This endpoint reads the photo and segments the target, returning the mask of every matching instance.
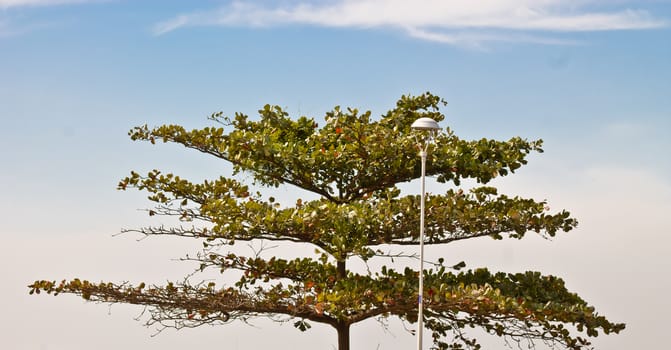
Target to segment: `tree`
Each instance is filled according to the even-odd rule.
[[[389,258],[395,254],[386,248],[418,244],[419,196],[402,194],[396,185],[420,177],[420,164],[411,123],[421,116],[444,120],[439,108],[446,102],[427,92],[419,96],[403,96],[392,109],[375,121],[369,112],[336,108],[326,114],[322,128],[311,118],[291,119],[281,107],[265,105],[256,121],[238,112],[233,119],[216,112],[210,118],[219,125],[189,131],[177,125],[135,127],[129,134],[133,140],[174,142],[232,163],[233,175],[195,184],[176,175],[155,170],[143,175],[133,171],[117,185],[122,191],[132,188],[147,192],[155,207],[147,212],[152,216],[176,217],[187,223],[173,227],[157,226],[131,230],[147,235],[169,235],[202,239],[204,249],[196,256],[185,259],[199,263],[199,271],[218,269],[222,274],[237,271],[239,279],[232,285],[198,282],[193,277],[163,286],[125,283],[93,283],[85,280],[37,281],[30,285],[30,293],[75,294],[89,301],[145,305],[150,312],[148,324],[179,328],[222,323],[263,315],[274,315],[293,320],[298,329],[306,331],[312,322],[328,324],[337,329],[339,350],[350,349],[349,330],[353,324],[375,317],[397,317],[412,324],[417,321],[418,272],[408,267],[398,271],[389,265],[375,271],[350,271],[347,261]],[[589,337],[622,331],[625,325],[608,321],[577,295],[567,290],[562,279],[537,272],[514,273],[492,272],[484,268],[462,271],[463,263],[452,266],[441,259],[425,272],[425,323],[436,349],[481,348],[463,329],[476,326],[509,342],[543,342],[559,347],[581,350],[590,346]],[[546,202],[504,195],[484,185],[495,177],[508,175],[523,165],[531,152],[541,152],[542,141],[529,141],[516,137],[506,141],[485,140],[464,141],[448,130],[438,135],[430,150],[426,173],[441,183],[452,183],[455,187],[427,197],[426,244],[438,245],[478,237],[522,239],[528,231],[548,237],[574,228],[578,222],[567,212],[548,213]],[[226,245],[258,240],[276,241],[285,244],[308,244],[316,248],[315,255],[294,259],[241,255],[224,252]],[[254,186],[275,187],[286,184],[318,195],[316,200],[297,200],[294,206],[283,205],[234,179],[237,172],[252,174]],[[458,188],[462,179],[472,179],[483,185],[466,191]]]

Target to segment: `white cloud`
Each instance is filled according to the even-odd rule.
[[[420,28],[410,27],[405,28],[408,35],[415,38],[460,46],[466,46],[477,49],[484,49],[482,43],[493,42],[507,42],[526,43],[550,45],[578,45],[578,41],[559,39],[522,33],[501,33],[487,32],[483,33],[473,32],[455,32],[431,30],[425,30]]]
[[[155,25],[154,32],[158,35],[186,26],[240,26],[261,27],[298,24],[331,27],[366,28],[400,28],[412,37],[457,45],[468,45],[491,41],[516,41],[550,44],[566,44],[567,42],[546,36],[548,32],[567,32],[646,29],[665,26],[667,22],[655,18],[644,10],[621,9],[609,12],[580,11],[588,5],[588,1],[573,2],[569,5],[558,0],[479,0],[476,5],[472,0],[443,1],[439,0],[341,0],[327,3],[312,3],[304,2],[272,7],[236,1],[213,11],[184,14]],[[544,31],[544,36],[523,34],[528,31]],[[514,31],[514,34],[500,34],[502,30],[506,32]]]

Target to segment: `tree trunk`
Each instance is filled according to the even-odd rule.
[[[350,325],[346,323],[341,321],[336,327],[338,335],[338,350],[350,350]]]
[[[337,272],[336,279],[339,280],[344,279],[346,276],[346,262],[345,260],[339,261],[341,260],[337,261]]]
[[[344,321],[339,321],[334,327],[336,328],[338,335],[338,350],[350,350],[350,325]],[[346,261],[343,257],[343,260],[337,260],[337,269],[336,276],[337,280],[345,279],[347,274],[346,265]]]

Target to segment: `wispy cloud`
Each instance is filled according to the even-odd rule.
[[[69,4],[91,2],[90,0],[0,0],[0,8],[6,8],[28,6],[47,6]]]
[[[426,30],[414,27],[406,27],[405,30],[408,35],[412,37],[424,40],[466,47],[481,50],[486,50],[486,43],[497,42],[520,43],[524,43],[548,45],[577,45],[582,44],[578,41],[574,40],[561,39],[545,36],[516,32],[500,32],[498,33],[490,31],[481,32],[471,31],[458,31],[460,32],[431,29],[433,30]]]
[[[24,16],[20,16],[18,20],[15,15],[16,9],[58,6],[73,4],[79,4],[106,1],[104,0],[0,0],[0,38],[18,36],[36,30],[44,29],[53,25],[53,23],[45,22],[32,22]]]
[[[569,3],[558,0],[457,0],[450,1],[435,0],[339,0],[327,2],[302,2],[273,6],[234,1],[227,5],[211,11],[187,13],[154,25],[154,33],[160,35],[180,28],[194,26],[267,27],[286,25],[304,25],[351,28],[397,28],[414,38],[456,45],[478,45],[483,42],[500,41],[525,42],[545,44],[565,44],[573,42],[554,38],[557,33],[595,31],[648,29],[666,26],[668,22],[656,18],[644,10],[626,8],[607,11],[588,10],[601,1],[586,0]]]

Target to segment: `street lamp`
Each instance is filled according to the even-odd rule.
[[[440,127],[436,121],[427,117],[422,117],[413,122],[411,128],[426,134],[426,138],[417,138],[417,145],[420,151],[419,154],[421,158],[421,193],[420,216],[420,233],[419,237],[420,251],[419,285],[418,300],[418,315],[417,338],[417,350],[422,350],[423,330],[423,280],[424,256],[425,202],[425,178],[427,151],[429,144],[436,135]]]

